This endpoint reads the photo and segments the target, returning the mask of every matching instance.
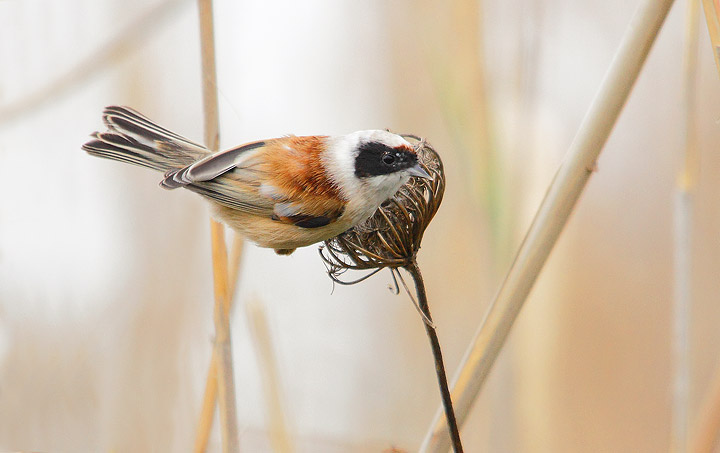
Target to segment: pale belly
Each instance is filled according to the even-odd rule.
[[[347,212],[335,221],[323,227],[311,228],[304,228],[263,217],[250,215],[215,203],[211,203],[214,217],[228,225],[247,239],[262,247],[277,249],[293,249],[324,241],[338,235],[350,228],[359,221],[363,221],[372,214]]]

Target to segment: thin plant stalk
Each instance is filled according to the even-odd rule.
[[[208,368],[203,400],[201,408],[200,419],[198,424],[193,452],[198,453],[203,453],[207,451],[207,447],[214,420],[215,409],[217,400],[218,386],[217,374],[218,366],[218,361],[216,349],[213,348],[210,364]]]
[[[214,316],[215,332],[214,351],[217,358],[217,390],[219,401],[220,424],[222,444],[222,452],[227,453],[235,453],[239,451],[236,408],[235,403],[234,375],[232,361],[232,353],[229,320],[229,303],[227,271],[227,254],[224,236],[224,225],[211,219],[211,233],[215,297]]]
[[[690,377],[690,335],[692,303],[692,293],[691,289],[693,201],[697,181],[698,165],[695,107],[696,92],[695,87],[697,68],[697,53],[699,13],[699,0],[688,0],[686,14],[683,84],[685,143],[679,164],[674,201],[674,251],[673,258],[674,280],[673,309],[673,393],[671,443],[670,451],[681,453],[688,450],[688,424]]]
[[[229,293],[227,255],[223,225],[211,219],[211,231],[215,302],[214,314],[215,332],[215,351],[217,355],[217,374],[222,445],[222,452],[227,453],[235,453],[239,451],[239,443],[237,425],[236,405],[229,319]],[[216,69],[215,64],[214,29],[212,11],[212,0],[198,0],[199,19],[200,25],[205,144],[212,151],[217,151],[219,143],[219,130]]]
[[[704,12],[712,46],[712,49],[718,71],[720,74],[720,4],[715,0],[702,0]]]
[[[291,453],[293,449],[285,420],[285,412],[282,397],[281,381],[271,337],[270,330],[264,305],[259,300],[253,300],[245,305],[246,312],[262,378],[262,386],[264,395],[270,442],[275,453]]]
[[[233,241],[230,252],[229,269],[230,285],[228,290],[230,297],[230,305],[229,309],[232,309],[233,303],[235,299],[234,297],[239,279],[241,259],[243,254],[245,241],[242,236],[237,233],[233,235]]]
[[[435,364],[436,373],[441,395],[442,405],[448,426],[447,430],[452,446],[454,453],[460,453],[463,451],[459,431],[454,412],[441,350],[436,330],[432,322],[432,318],[430,312],[423,278],[420,269],[415,259],[408,265],[404,267],[412,277],[415,284],[418,301],[418,305],[425,319],[424,326],[430,342]]]
[[[200,416],[193,451],[196,453],[204,453],[207,449],[208,443],[214,420],[215,409],[217,400],[218,386],[217,372],[218,368],[218,360],[217,351],[213,348],[211,359],[206,378],[206,383]],[[235,233],[234,237],[229,262],[230,269],[229,274],[230,279],[228,291],[229,295],[229,306],[225,309],[231,314],[235,299],[235,291],[239,277],[240,265],[244,243],[243,237]]]
[[[632,89],[649,51],[674,0],[644,0],[633,17],[610,67],[572,143],[565,159],[554,178],[516,256],[503,284],[464,357],[454,382],[453,392],[458,422],[462,426],[526,299],[596,165],[596,161]],[[425,452],[446,452],[451,445],[442,411],[438,410],[421,448]]]

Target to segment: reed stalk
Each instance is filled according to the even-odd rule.
[[[215,409],[217,401],[218,387],[217,370],[218,372],[218,358],[217,351],[213,348],[211,359],[207,372],[206,383],[198,426],[193,451],[196,453],[202,453],[206,451],[214,420]],[[240,265],[244,244],[243,238],[239,235],[235,233],[234,237],[229,262],[229,275],[230,279],[228,291],[229,297],[229,303],[228,312],[231,313],[235,302],[235,291],[239,277]]]
[[[263,304],[258,300],[253,300],[245,305],[246,313],[262,379],[262,386],[265,399],[266,414],[268,425],[268,431],[270,442],[274,452],[279,453],[290,453],[294,450],[285,420],[285,412],[282,400],[282,393],[280,375],[277,364],[277,360],[272,342],[266,311]]]
[[[644,0],[633,17],[610,67],[572,143],[565,159],[554,178],[516,256],[503,284],[464,357],[454,382],[453,394],[458,422],[462,426],[531,289],[569,217],[590,176],[596,168],[596,161],[628,97],[660,28],[674,0]],[[426,452],[448,452],[450,440],[443,411],[439,408],[420,450]]]
[[[680,453],[687,451],[688,445],[688,423],[690,380],[690,336],[692,305],[692,231],[694,207],[694,195],[697,182],[699,156],[697,152],[697,142],[695,110],[697,63],[697,53],[699,14],[699,0],[689,0],[687,4],[684,45],[683,100],[685,139],[676,179],[674,203],[673,269],[674,273],[673,316],[673,388],[672,423],[670,451]]]
[[[215,302],[214,312],[215,334],[215,342],[214,351],[217,357],[217,392],[219,396],[219,408],[222,443],[222,452],[227,453],[235,453],[239,451],[238,427],[235,405],[234,377],[229,319],[230,300],[227,255],[223,225],[211,219],[211,233]],[[212,11],[212,0],[198,0],[198,5],[200,29],[205,143],[206,147],[212,151],[217,151],[219,143],[219,130],[217,88],[217,79],[215,63],[214,29]]]
[[[710,37],[714,57],[719,74],[720,72],[720,5],[717,0],[702,0],[703,7]]]

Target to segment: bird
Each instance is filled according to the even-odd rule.
[[[343,135],[286,136],[252,142],[215,152],[161,126],[129,107],[109,106],[104,109],[102,119],[107,131],[91,133],[92,139],[81,147],[90,155],[146,167],[164,173],[160,186],[166,189],[183,188],[199,194],[210,202],[212,215],[260,247],[272,248],[280,255],[289,255],[297,248],[328,240],[366,221],[386,201],[413,177],[431,178],[420,162],[415,148],[401,136],[385,130],[363,130]]]

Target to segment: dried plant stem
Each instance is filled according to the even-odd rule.
[[[674,281],[673,308],[673,398],[672,411],[671,452],[686,452],[688,447],[688,422],[690,383],[690,336],[692,304],[691,280],[692,274],[692,230],[694,206],[693,199],[699,170],[698,165],[695,107],[699,5],[698,0],[688,0],[686,13],[683,86],[685,123],[685,145],[683,149],[677,176],[674,203],[674,247],[673,259]]]
[[[216,349],[213,349],[211,360],[208,370],[206,380],[206,384],[197,432],[193,451],[196,453],[202,453],[206,451],[214,419],[215,408],[217,400],[218,386],[217,372],[218,370],[218,358]],[[229,298],[229,307],[227,307],[228,313],[232,313],[232,309],[235,301],[234,295],[239,277],[239,268],[244,246],[244,239],[239,235],[235,234],[234,236],[229,263],[229,273],[230,281],[228,290]]]
[[[712,46],[713,53],[718,71],[720,72],[720,5],[717,1],[711,0],[702,0],[704,12]]]
[[[293,449],[285,420],[285,412],[283,408],[281,381],[267,317],[264,305],[256,298],[245,305],[246,312],[262,378],[262,386],[264,395],[270,442],[275,453],[291,453]]]
[[[232,309],[234,300],[234,296],[239,278],[241,260],[245,243],[243,237],[236,233],[233,237],[233,242],[231,248],[229,264],[229,268],[230,284],[229,288],[230,302],[230,309]]]
[[[227,453],[234,453],[239,451],[235,402],[234,378],[229,320],[229,301],[227,271],[227,256],[224,235],[224,226],[211,219],[211,229],[215,299],[214,317],[215,331],[214,353],[217,357],[217,388],[219,399],[219,408],[222,443],[222,452]]]
[[[413,278],[415,284],[419,307],[423,314],[423,316],[431,322],[424,322],[425,329],[430,341],[433,355],[435,363],[435,367],[445,416],[448,421],[448,432],[452,443],[453,451],[459,453],[463,451],[457,423],[454,412],[439,341],[436,331],[433,325],[422,275],[417,262],[413,259],[411,263],[404,267]]]
[[[217,357],[217,374],[222,444],[223,453],[234,453],[239,451],[233,370],[229,318],[229,310],[230,300],[228,278],[227,253],[224,235],[224,226],[211,219],[211,231],[215,300],[214,316],[215,326],[215,353]],[[205,144],[211,151],[217,150],[219,142],[218,110],[214,39],[214,31],[212,11],[212,0],[198,0],[201,43]]]
[[[206,452],[208,443],[214,420],[215,407],[217,399],[218,385],[217,375],[218,363],[217,353],[215,348],[213,348],[211,359],[207,374],[206,383],[200,416],[200,420],[198,424],[193,451],[196,453],[202,453]]]
[[[464,358],[455,382],[453,391],[460,426],[464,422],[523,304],[595,167],[595,163],[618,117],[661,26],[674,0],[643,0],[632,20],[609,69],[569,149],[565,160],[558,171],[530,227],[500,290]],[[439,409],[420,451],[446,452],[450,445],[443,413]]]

